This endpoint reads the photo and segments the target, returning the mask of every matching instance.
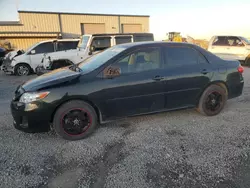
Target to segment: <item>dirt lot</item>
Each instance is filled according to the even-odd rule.
[[[0,188],[37,187],[113,187],[134,187],[138,188],[155,187],[206,187],[235,188],[239,187],[250,188],[250,68],[245,69],[245,86],[243,95],[228,102],[224,110],[220,115],[213,117],[206,117],[201,115],[193,110],[185,110],[132,118],[115,123],[111,123],[100,126],[93,135],[86,139],[74,142],[66,141],[56,136],[53,132],[36,134],[29,134],[18,131],[13,128],[9,105],[12,94],[18,84],[22,83],[27,77],[6,76],[0,73],[0,182]]]

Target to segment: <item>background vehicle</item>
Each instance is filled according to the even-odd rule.
[[[238,60],[242,62],[243,64],[250,65],[250,41],[247,39],[243,37],[239,36],[213,36],[210,41],[209,43],[208,50],[209,51],[219,56],[219,57],[231,60]]]
[[[91,56],[91,55],[115,45],[126,43],[140,42],[145,41],[154,41],[154,37],[153,34],[149,33],[113,33],[111,34],[102,34],[84,35],[82,36],[80,41],[78,45],[78,49],[76,50],[69,51],[55,54],[46,54],[46,55],[43,60],[39,66],[40,71],[41,70],[54,70],[50,68],[52,67],[57,68],[63,67],[70,64],[76,64]],[[54,63],[58,64],[57,65],[53,66]]]
[[[75,140],[84,138],[92,132],[96,126],[98,122],[101,123],[119,118],[143,114],[186,108],[191,108],[196,107],[200,113],[210,116],[217,115],[223,108],[227,100],[241,95],[244,83],[242,74],[243,70],[238,61],[226,61],[197,46],[185,43],[147,42],[142,43],[134,43],[119,45],[110,48],[101,53],[94,55],[78,65],[74,65],[69,67],[58,69],[38,77],[25,83],[18,88],[11,104],[11,108],[14,119],[14,124],[17,129],[24,131],[37,131],[37,129],[49,130],[49,125],[53,120],[53,126],[56,132],[64,138],[71,140]]]
[[[5,72],[10,72],[20,76],[21,75],[27,75],[31,73],[31,72],[35,72],[35,68],[40,64],[45,53],[46,54],[55,55],[61,52],[65,52],[67,50],[76,49],[79,39],[63,39],[61,40],[52,40],[44,41],[37,43],[36,44],[25,51],[21,50],[8,53],[5,58],[2,66],[2,70]]]
[[[0,67],[2,64],[3,60],[6,53],[6,50],[5,49],[0,47]]]

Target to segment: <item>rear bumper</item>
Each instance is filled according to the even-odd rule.
[[[231,98],[240,97],[238,96],[242,95],[243,90],[244,86],[244,81],[242,81],[238,84],[234,85],[234,86],[229,88],[228,95],[228,99],[233,99]]]

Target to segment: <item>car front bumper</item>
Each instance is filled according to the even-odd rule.
[[[14,73],[14,67],[10,66],[12,65],[7,65],[3,63],[1,67],[1,70],[5,72],[9,72]]]
[[[50,124],[51,116],[52,112],[51,111],[45,103],[41,102],[35,102],[27,104],[21,103],[16,101],[12,101],[11,104],[11,111],[14,121],[13,123],[15,128],[22,131],[27,132],[46,132],[50,130]]]

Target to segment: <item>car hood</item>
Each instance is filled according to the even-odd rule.
[[[18,51],[12,51],[8,53],[7,53],[5,57],[7,59],[12,60],[13,58],[17,56]],[[21,53],[20,55],[22,55]]]
[[[34,91],[40,90],[42,89],[51,87],[57,85],[62,84],[77,78],[81,75],[79,72],[76,72],[71,70],[67,67],[65,68],[61,68],[44,74],[28,81],[23,84],[22,87],[24,90],[29,92]]]

